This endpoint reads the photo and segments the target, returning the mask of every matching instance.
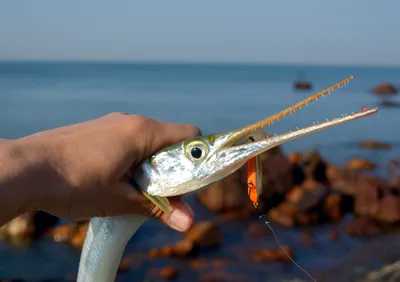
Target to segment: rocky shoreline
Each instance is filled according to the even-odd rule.
[[[173,243],[157,248],[148,248],[139,260],[155,262],[164,258],[177,258],[185,262],[187,266],[201,274],[198,281],[255,281],[245,275],[233,274],[227,270],[232,260],[244,258],[248,263],[267,264],[292,264],[287,254],[295,259],[299,256],[292,245],[285,243],[281,249],[277,246],[257,249],[237,249],[229,255],[219,258],[202,258],[202,254],[218,253],[223,244],[226,224],[237,221],[249,221],[244,240],[256,238],[271,237],[271,231],[258,219],[261,214],[275,226],[291,229],[295,228],[301,231],[299,240],[303,246],[313,247],[316,243],[313,228],[329,224],[336,226],[324,236],[330,242],[334,242],[344,235],[356,238],[378,238],[397,231],[400,221],[400,161],[393,159],[386,164],[390,175],[387,180],[374,175],[375,164],[369,160],[357,157],[349,159],[343,167],[338,167],[331,164],[316,152],[292,153],[286,156],[279,146],[262,154],[263,169],[263,190],[261,204],[258,211],[254,208],[248,198],[246,188],[246,166],[233,174],[195,195],[196,200],[211,213],[215,214],[217,219],[199,220],[193,228]],[[54,242],[67,244],[79,250],[82,246],[87,228],[87,222],[69,223],[56,226],[60,219],[42,212],[22,215],[0,228],[0,234],[5,242],[29,247],[41,240],[51,238]],[[173,281],[180,278],[180,267],[171,264],[158,267],[150,267],[146,275],[162,281]],[[400,277],[400,268],[395,264],[360,277],[361,281],[395,281],[396,277]],[[133,254],[128,254],[121,262],[119,274],[140,269],[141,265]],[[366,140],[358,145],[369,150],[390,150],[392,146],[386,143]],[[316,281],[331,281],[325,279],[326,275],[321,274]],[[282,281],[310,281],[304,280],[279,280]],[[350,214],[351,218],[349,222],[345,220]],[[68,279],[75,279],[74,273]],[[205,268],[209,270],[208,274],[204,272]],[[298,269],[299,276],[304,277]]]

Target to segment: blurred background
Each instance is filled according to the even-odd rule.
[[[250,1],[92,1],[0,1],[0,138],[16,138],[39,131],[99,117],[114,111],[134,113],[161,120],[196,124],[206,134],[233,129],[266,117],[350,75],[357,76],[350,84],[266,129],[270,133],[279,133],[369,107],[379,107],[379,112],[375,115],[292,141],[263,155],[264,192],[262,196],[261,213],[252,206],[247,196],[244,168],[200,193],[187,197],[196,212],[197,224],[188,234],[180,234],[152,221],[145,224],[129,243],[116,281],[310,281],[309,277],[293,264],[282,251],[260,214],[265,214],[285,250],[318,281],[400,281],[400,239],[397,229],[400,218],[399,133],[396,129],[400,114],[398,92],[400,85],[400,40],[398,36],[400,1]],[[9,281],[75,281],[80,252],[87,226],[86,222],[70,223],[44,213],[22,215],[0,229],[0,278]]]

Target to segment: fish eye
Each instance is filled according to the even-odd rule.
[[[198,147],[193,147],[191,150],[191,156],[194,158],[198,159],[200,158],[202,154],[202,150]]]
[[[189,159],[193,161],[198,161],[204,158],[208,153],[208,147],[206,143],[200,140],[194,140],[186,145],[186,155],[188,158]]]

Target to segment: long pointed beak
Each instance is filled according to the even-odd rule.
[[[296,130],[287,132],[279,135],[273,136],[257,142],[246,143],[241,145],[222,148],[220,152],[230,157],[231,162],[236,162],[245,161],[270,149],[291,140],[328,128],[344,123],[364,117],[371,115],[379,111],[377,108],[373,108],[358,112],[338,118],[316,124]]]
[[[249,159],[285,142],[325,129],[354,120],[374,114],[378,112],[378,108],[369,109],[365,109],[359,112],[354,113],[303,128],[270,137],[260,141],[237,145],[239,141],[264,127],[272,124],[282,118],[293,113],[297,110],[302,108],[314,101],[329,94],[336,89],[342,87],[355,77],[351,76],[319,92],[272,116],[253,124],[228,132],[220,134],[216,136],[221,142],[218,149],[216,150],[219,158],[223,158],[227,164],[236,167],[235,163],[242,164]]]

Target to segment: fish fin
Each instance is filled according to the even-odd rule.
[[[167,197],[165,197],[153,196],[143,191],[140,192],[148,199],[152,202],[159,208],[168,215],[172,214],[171,213],[171,206],[169,201]]]

